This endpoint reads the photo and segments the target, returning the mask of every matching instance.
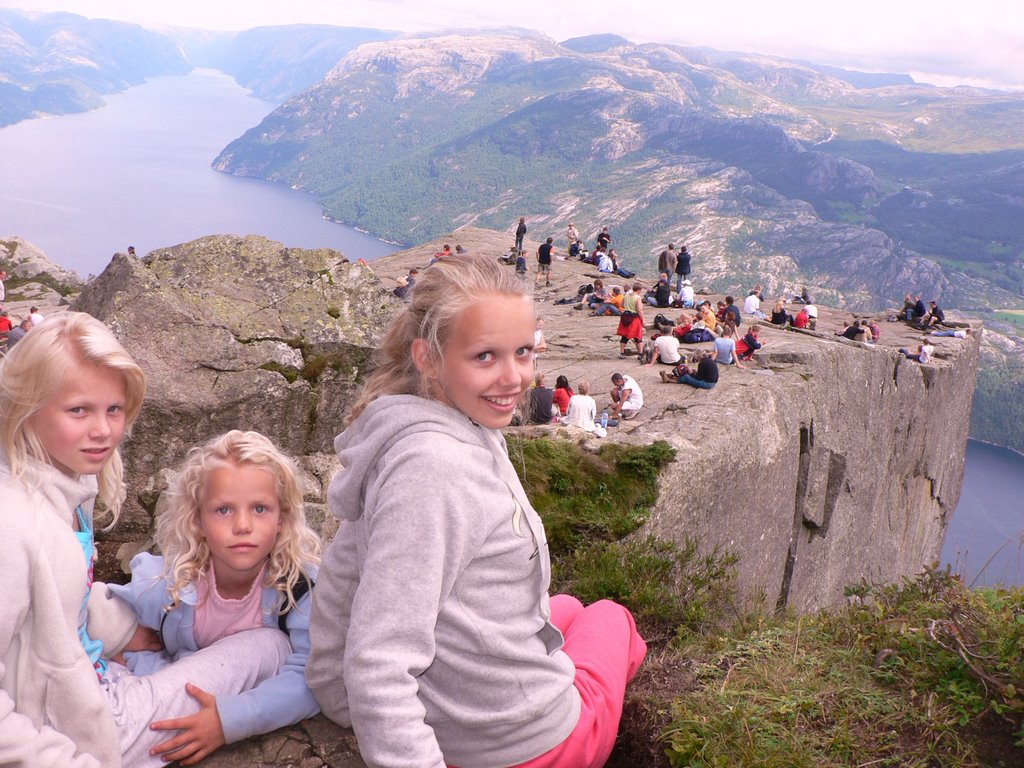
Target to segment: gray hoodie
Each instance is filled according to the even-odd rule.
[[[379,397],[334,441],[343,469],[329,485],[329,507],[343,523],[324,557],[314,595],[307,681],[328,717],[355,730],[361,754],[370,767],[444,768],[445,762],[465,768],[499,768],[527,761],[558,745],[571,733],[579,717],[580,698],[573,684],[575,666],[561,649],[562,635],[549,623],[550,562],[542,523],[530,504],[510,462],[501,432],[481,427],[451,407],[411,395]]]

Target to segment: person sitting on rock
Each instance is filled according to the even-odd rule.
[[[683,307],[688,308],[693,308],[694,304],[695,296],[691,281],[687,279],[683,279],[678,292],[679,300]]]
[[[605,287],[604,281],[600,278],[595,278],[593,285],[593,290],[586,295],[585,302],[589,308],[593,309],[597,306],[607,301],[609,297],[609,294]]]
[[[545,386],[545,375],[537,372],[533,385],[528,392],[526,414],[527,412],[527,422],[531,424],[546,424],[559,415],[558,407],[554,403],[554,394],[552,389]]]
[[[622,288],[618,286],[613,286],[611,290],[611,294],[606,301],[594,306],[593,313],[596,316],[610,315],[614,316],[618,316],[622,314],[625,296]]]
[[[430,262],[430,264],[433,264],[439,260],[451,257],[452,253],[451,248],[449,244],[444,244],[442,249],[440,252],[436,252]]]
[[[669,365],[676,365],[681,359],[681,355],[679,351],[679,339],[672,333],[664,333],[656,336],[653,340],[653,353],[652,358],[648,365],[652,365],[656,362],[660,364]]]
[[[556,380],[556,386],[553,393],[553,401],[558,408],[561,416],[567,415],[569,403],[574,394],[567,377],[564,375],[559,375]]]
[[[655,288],[645,296],[645,301],[648,305],[660,308],[669,308],[671,305],[671,287],[668,275],[662,272]]]
[[[562,425],[577,427],[587,432],[592,432],[603,438],[606,434],[606,430],[596,423],[596,403],[591,394],[591,386],[588,380],[581,380],[578,384],[578,391],[569,400],[566,414],[561,420]]]
[[[599,271],[603,273],[615,273],[616,268],[609,254],[604,249],[599,246],[594,254],[594,262],[597,266]]]
[[[399,286],[394,289],[393,293],[399,298],[406,302],[411,301],[413,291],[418,274],[418,269],[414,267],[409,270],[407,275],[401,282]]]
[[[724,326],[722,335],[715,339],[713,346],[713,351],[715,362],[722,364],[734,364],[739,368],[744,368],[739,359],[737,351],[736,328],[731,321],[727,321]]]
[[[806,306],[803,306],[793,318],[792,327],[800,329],[804,329],[808,328],[810,321]]]
[[[27,316],[20,321],[19,325],[14,327],[9,331],[7,341],[7,347],[8,351],[12,350],[17,343],[26,336],[33,326],[31,316]]]
[[[773,307],[770,319],[771,324],[782,326],[793,325],[793,316],[787,311],[785,301],[781,298],[776,301]]]
[[[835,335],[855,341],[866,341],[866,328],[862,326],[861,321],[854,319],[847,327],[841,331],[836,331]]]
[[[643,394],[638,384],[632,377],[616,372],[610,377],[614,387],[610,392],[612,403],[609,413],[611,419],[630,419],[638,413],[644,404]]]
[[[920,295],[916,295],[915,298],[915,302],[912,316],[908,314],[907,318],[908,322],[920,322],[926,316],[928,311],[926,306]]]
[[[926,330],[934,326],[942,324],[945,320],[944,313],[934,300],[929,303],[930,308],[928,313],[923,319],[921,327]]]
[[[6,350],[7,346],[8,335],[14,326],[10,319],[6,310],[0,310],[0,352]]]
[[[685,313],[681,313],[677,319],[672,334],[681,340],[692,328],[694,319]]]
[[[718,332],[718,319],[714,311],[710,302],[706,300],[699,307],[700,318],[704,323],[707,330],[714,334]]]
[[[717,383],[719,379],[718,365],[714,361],[712,352],[708,351],[700,354],[696,372],[692,374],[686,373],[675,378],[675,383],[684,384],[703,389],[712,389]],[[668,371],[661,371],[661,378],[664,383],[672,383],[673,377]]]
[[[759,326],[753,325],[748,327],[747,333],[736,343],[736,349],[737,355],[740,360],[747,361],[752,359],[756,351],[762,348],[764,344],[759,341]]]
[[[808,303],[803,309],[806,310],[809,320],[808,328],[811,330],[816,330],[816,324],[818,317],[818,309],[816,305]]]
[[[765,319],[766,315],[760,310],[761,299],[759,291],[755,288],[748,295],[744,301],[744,306],[743,310],[744,314],[751,315],[759,319]]]
[[[725,313],[727,317],[723,318],[723,320],[731,320],[734,326],[738,328],[741,323],[741,313],[739,307],[735,305],[735,300],[733,296],[727,295],[725,298]]]
[[[804,286],[801,291],[799,295],[793,297],[793,302],[801,304],[809,304],[813,303],[809,294],[808,290],[806,286]]]
[[[727,306],[724,300],[719,300],[715,306],[715,314],[718,325],[724,325],[725,321],[727,320],[726,311]]]
[[[897,314],[897,320],[912,322],[914,318],[913,317],[915,305],[915,299],[908,293],[905,295],[902,309]]]

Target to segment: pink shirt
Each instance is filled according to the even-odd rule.
[[[218,640],[241,631],[263,627],[264,623],[261,607],[262,586],[265,575],[265,567],[254,581],[247,595],[239,599],[230,599],[222,597],[217,590],[215,573],[212,567],[208,567],[197,584],[198,601],[195,612],[194,638],[199,648],[208,647]]]

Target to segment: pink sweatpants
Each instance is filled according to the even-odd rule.
[[[551,598],[552,622],[565,636],[563,650],[574,662],[576,669],[575,685],[582,699],[580,718],[575,728],[568,738],[555,748],[514,768],[600,768],[606,763],[614,745],[622,712],[626,684],[634,677],[646,655],[646,644],[637,631],[633,617],[627,609],[609,600],[603,600],[585,607],[575,597],[557,594]]]

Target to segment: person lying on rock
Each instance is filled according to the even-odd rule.
[[[905,348],[900,348],[899,353],[903,355],[908,359],[924,364],[930,363],[934,352],[934,347],[926,343],[922,343],[917,348],[916,353],[911,353]]]

